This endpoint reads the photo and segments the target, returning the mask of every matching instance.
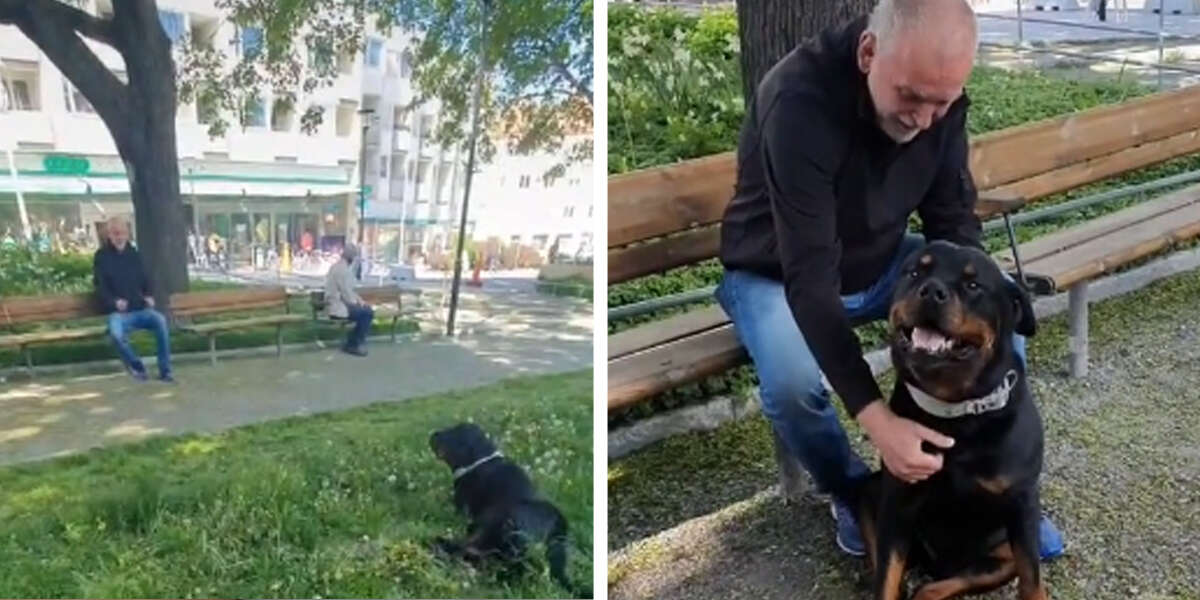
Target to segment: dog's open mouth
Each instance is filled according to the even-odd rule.
[[[902,345],[912,352],[919,352],[933,357],[951,359],[966,359],[979,348],[967,340],[949,335],[935,327],[923,326],[910,326],[899,328]]]

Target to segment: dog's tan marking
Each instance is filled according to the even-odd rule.
[[[967,263],[963,270],[963,275],[969,278],[973,278],[977,275],[977,271],[973,263]]]
[[[902,596],[903,578],[905,567],[905,560],[901,558],[897,552],[893,551],[890,555],[887,563],[881,598],[884,600],[900,600]]]
[[[977,479],[977,483],[985,490],[996,495],[1001,495],[1007,491],[1011,486],[1011,481],[1007,478],[1003,476],[997,476],[990,478],[985,478],[981,477]]]
[[[912,600],[947,600],[966,593],[978,594],[997,588],[1011,581],[1016,575],[1016,569],[1010,545],[1006,543],[992,552],[991,556],[1001,561],[991,572],[958,576],[928,583],[920,587],[914,596]]]
[[[923,254],[919,260],[920,265],[927,267],[933,264],[933,256],[930,254]]]

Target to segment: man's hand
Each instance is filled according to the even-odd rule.
[[[143,298],[145,302],[148,308],[155,308],[155,302],[153,297],[151,296],[147,296]]]
[[[921,449],[921,441],[927,441],[940,448],[947,449],[954,445],[954,440],[915,422],[896,416],[882,400],[877,400],[861,410],[856,417],[878,450],[885,466],[894,476],[910,484],[926,479],[941,469],[943,461],[941,454],[928,454]]]
[[[115,301],[115,305],[118,312],[125,312],[128,307],[128,303],[125,299],[117,298]]]

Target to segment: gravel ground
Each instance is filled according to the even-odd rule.
[[[1065,377],[1065,324],[1062,318],[1047,320],[1030,347],[1034,391],[1046,422],[1047,458],[1042,490],[1046,510],[1065,532],[1068,554],[1047,566],[1049,588],[1055,599],[1125,599],[1200,598],[1200,368],[1200,302],[1200,273],[1165,280],[1135,294],[1092,306],[1092,368],[1087,378],[1072,381]],[[795,505],[785,506],[769,487],[775,482],[769,436],[762,419],[754,419],[713,432],[672,439],[610,465],[610,598],[865,599],[865,562],[843,556],[833,545],[832,524],[825,501],[810,495]],[[996,599],[1016,597],[1011,587],[982,597]]]

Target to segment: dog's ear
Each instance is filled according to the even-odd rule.
[[[1006,277],[1006,281],[1008,293],[1012,307],[1014,319],[1014,331],[1028,338],[1036,334],[1036,319],[1028,292],[1012,278]]]

